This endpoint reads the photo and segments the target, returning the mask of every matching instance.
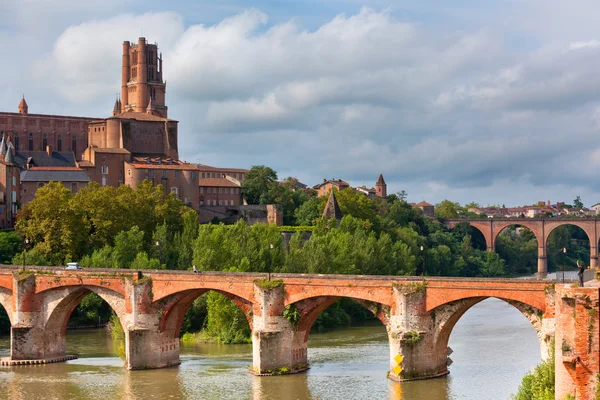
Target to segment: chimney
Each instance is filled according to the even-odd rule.
[[[551,205],[551,203],[549,199],[547,202],[547,206],[550,207]]]
[[[46,151],[49,157],[52,157],[52,146],[48,145],[46,147]]]

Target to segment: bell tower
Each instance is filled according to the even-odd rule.
[[[145,38],[140,37],[137,44],[132,44],[128,41],[123,42],[122,71],[121,104],[121,112],[126,112],[130,111],[146,113],[150,102],[152,109],[152,113],[166,119],[168,110],[165,104],[166,84],[163,80],[162,61],[162,53],[159,53],[157,44],[148,44]]]

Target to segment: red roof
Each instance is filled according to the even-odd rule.
[[[158,164],[136,163],[128,163],[126,164],[138,169],[147,169],[170,170],[188,170],[197,171],[197,167],[192,164],[170,164],[166,163],[162,164]]]
[[[420,207],[433,206],[433,205],[426,202],[424,201],[419,202],[421,203],[416,204],[416,206]]]
[[[46,166],[48,167],[38,166],[34,166],[28,169],[33,171],[37,170],[42,171],[83,171],[83,169],[76,167],[52,167]]]
[[[233,172],[246,173],[250,171],[246,169],[232,168],[226,168],[216,167],[205,165],[199,164],[195,164],[200,171],[223,172]]]
[[[200,179],[199,180],[199,186],[208,187],[239,187],[241,186],[225,178],[202,178]]]

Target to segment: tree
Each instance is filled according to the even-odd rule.
[[[118,234],[115,239],[115,244],[113,254],[113,267],[124,269],[129,268],[136,257],[143,249],[144,237],[144,232],[139,229],[138,226],[134,226],[128,231],[123,231]]]
[[[14,256],[20,252],[23,242],[21,238],[18,233],[14,232],[0,232],[0,264],[6,264],[10,263]]]
[[[435,205],[435,217],[442,219],[449,219],[458,217],[458,213],[461,207],[459,203],[453,202],[449,200],[443,200],[443,201]]]
[[[582,201],[580,196],[576,196],[576,197],[573,202],[573,206],[578,209],[580,209],[580,210],[584,208],[584,205]]]
[[[276,196],[276,191],[279,184],[277,181],[277,173],[272,168],[261,165],[253,166],[245,176],[242,186],[243,195],[248,204],[273,204]]]
[[[81,230],[83,223],[81,213],[69,203],[73,193],[58,182],[51,182],[36,191],[35,198],[20,210],[17,218],[16,229],[21,236],[26,238],[51,262],[55,265],[61,265],[66,258],[71,259],[79,259],[87,251],[87,232]]]
[[[402,190],[396,193],[396,194],[399,200],[402,201],[406,201],[407,197],[408,194],[406,190]]]

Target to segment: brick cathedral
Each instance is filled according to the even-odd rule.
[[[17,209],[32,200],[38,188],[51,181],[60,182],[73,192],[93,181],[101,185],[118,186],[124,183],[133,187],[144,180],[163,185],[165,191],[173,193],[186,204],[197,210],[202,206],[237,206],[241,204],[241,183],[247,170],[220,168],[193,164],[178,160],[178,122],[169,118],[166,103],[166,84],[163,79],[162,56],[156,44],[148,44],[145,38],[139,38],[137,44],[124,41],[122,51],[122,76],[121,95],[115,102],[112,115],[106,118],[80,117],[39,114],[31,114],[24,95],[19,104],[17,113],[0,112],[0,229],[13,226]]]

